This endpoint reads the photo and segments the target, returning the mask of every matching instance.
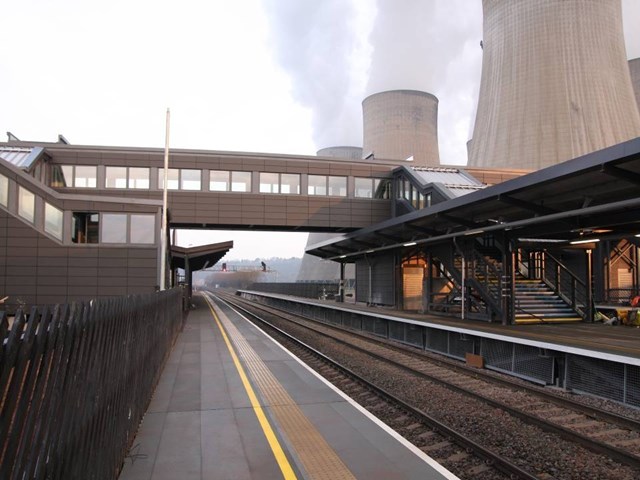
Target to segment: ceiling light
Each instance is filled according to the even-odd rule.
[[[596,239],[598,238],[594,239],[584,239],[580,240],[570,241],[570,244],[575,245],[579,244],[596,243],[600,241],[600,239]]]
[[[413,246],[417,244],[416,242],[411,242],[403,244],[404,248],[405,247]]]

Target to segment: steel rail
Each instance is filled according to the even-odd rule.
[[[339,339],[305,325],[298,325],[330,338],[337,342],[355,349],[372,357],[391,364],[396,367],[441,385],[455,392],[474,398],[495,408],[501,409],[525,422],[548,432],[553,433],[567,440],[580,445],[595,453],[605,455],[619,462],[640,470],[640,457],[623,450],[592,439],[587,436],[561,426],[557,425],[493,399],[450,383],[437,377],[425,373],[381,355],[375,353],[365,348],[354,345],[345,340]],[[574,408],[573,404],[566,408]]]
[[[381,397],[390,402],[395,403],[403,409],[445,436],[450,438],[461,447],[472,450],[476,455],[500,471],[515,478],[525,480],[540,480],[535,476],[522,469],[505,458],[482,446],[466,436],[447,426],[425,412],[414,407],[382,388],[372,383],[347,367],[342,365],[321,352],[301,341],[252,312],[232,301],[223,299],[221,296],[215,295],[221,301],[242,311],[243,313],[274,330],[296,345],[320,359],[335,369],[341,372],[355,381],[360,383]]]

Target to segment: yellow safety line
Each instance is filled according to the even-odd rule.
[[[285,480],[297,480],[297,477],[292,468],[271,426],[262,408],[243,368],[227,335],[219,319],[212,306],[209,298],[205,296],[206,301],[220,331],[238,372],[250,400],[251,404],[278,464]]]

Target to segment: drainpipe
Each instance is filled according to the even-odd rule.
[[[586,320],[588,323],[592,323],[594,318],[593,291],[592,266],[592,249],[586,249],[586,280],[587,292],[586,307],[587,311]]]

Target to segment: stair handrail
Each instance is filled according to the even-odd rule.
[[[587,319],[589,306],[587,304],[587,285],[557,258],[545,250],[543,253],[543,267],[541,270],[542,275],[541,279],[561,297],[566,302],[584,319]],[[554,270],[555,276],[555,281],[547,276],[547,259],[551,259],[555,266]],[[578,286],[581,287],[584,294],[585,303],[583,308],[578,304],[577,300]],[[563,289],[561,280],[565,275],[569,275],[570,279],[570,291],[568,292]]]
[[[486,273],[483,283],[477,279],[475,274],[467,276],[467,283],[476,290],[478,294],[494,313],[501,319],[503,313],[500,296],[503,288],[502,281],[502,272],[494,265],[487,261],[485,257],[481,253],[474,249],[471,256],[471,260],[484,269]],[[495,287],[492,289],[488,278],[489,274],[495,279]]]

